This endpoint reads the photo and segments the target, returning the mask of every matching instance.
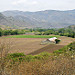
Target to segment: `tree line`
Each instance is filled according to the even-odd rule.
[[[57,35],[70,37],[75,38],[75,30],[73,26],[73,29],[69,27],[68,28],[64,28],[56,29],[43,29],[39,28],[31,29],[16,29],[8,30],[4,30],[0,28],[0,36],[11,35],[15,35],[24,34],[30,32],[35,34],[36,35],[48,35],[52,34]]]
[[[60,29],[32,29],[32,30],[30,29],[30,31],[36,32],[35,34],[37,35],[50,35],[50,34],[54,34],[54,35],[67,36],[67,37],[72,37],[72,38],[75,38],[75,29],[74,30],[70,28],[60,28]],[[38,32],[38,33],[37,33]]]
[[[9,30],[4,30],[0,28],[0,36],[13,35],[25,34],[25,30],[21,29]]]

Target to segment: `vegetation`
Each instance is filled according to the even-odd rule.
[[[9,54],[7,55],[7,59],[9,59],[13,60],[13,63],[17,61],[23,62],[22,61],[28,62],[38,60],[43,60],[48,58],[51,54],[47,52],[42,52],[44,53],[40,53],[39,55],[32,56],[34,55],[26,55],[23,53],[17,53]]]
[[[61,41],[58,39],[54,40],[56,41],[56,45],[57,44]]]
[[[70,37],[75,38],[75,26],[71,27],[70,25],[68,28],[64,28],[56,29],[37,29],[35,30],[34,28],[34,31],[39,32],[34,34],[38,35],[48,35],[53,34],[57,35]]]
[[[57,37],[61,37],[58,35],[53,35],[55,36],[51,35],[53,36],[49,35],[16,35],[12,36],[7,36],[7,38],[48,38]]]
[[[18,29],[14,30],[4,30],[0,29],[0,36],[13,35],[25,34],[25,30],[19,30],[21,29],[16,30]]]
[[[26,28],[26,29],[15,29],[15,30],[12,30],[10,29],[10,30],[3,30],[0,28],[0,36],[3,36],[3,35],[6,36],[6,35],[17,35],[17,36],[9,36],[11,38],[11,37],[14,37],[15,38],[16,37],[16,38],[50,38],[51,36],[47,36],[48,35],[54,34],[54,35],[59,35],[59,36],[53,36],[53,37],[59,37],[59,36],[67,36],[67,37],[72,37],[72,38],[75,38],[75,26],[69,26],[68,28],[60,28],[60,29],[40,29],[40,28],[35,28],[35,29],[28,29]],[[31,35],[24,35],[23,36],[18,34],[24,34],[26,33]],[[33,33],[34,35],[32,35]],[[36,36],[35,35],[36,35]],[[41,36],[40,36],[41,35]],[[44,35],[44,36],[43,36]]]

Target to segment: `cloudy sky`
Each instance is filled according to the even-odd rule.
[[[70,10],[75,9],[75,0],[0,0],[0,12],[8,10],[15,10],[26,11],[30,11],[35,12],[33,11],[47,10]]]

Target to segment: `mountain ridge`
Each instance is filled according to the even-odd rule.
[[[64,11],[54,10],[47,10],[43,11],[31,12],[17,11],[19,10],[9,11],[1,12],[2,14],[8,18],[12,17],[14,21],[15,22],[11,22],[11,23],[15,23],[13,24],[18,27],[19,29],[19,27],[32,28],[40,27],[41,28],[61,28],[66,27],[70,25],[75,25],[75,9],[73,10]]]

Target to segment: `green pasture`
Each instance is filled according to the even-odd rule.
[[[57,38],[61,36],[58,35],[15,35],[11,36],[7,36],[6,38],[48,38],[57,37]]]

